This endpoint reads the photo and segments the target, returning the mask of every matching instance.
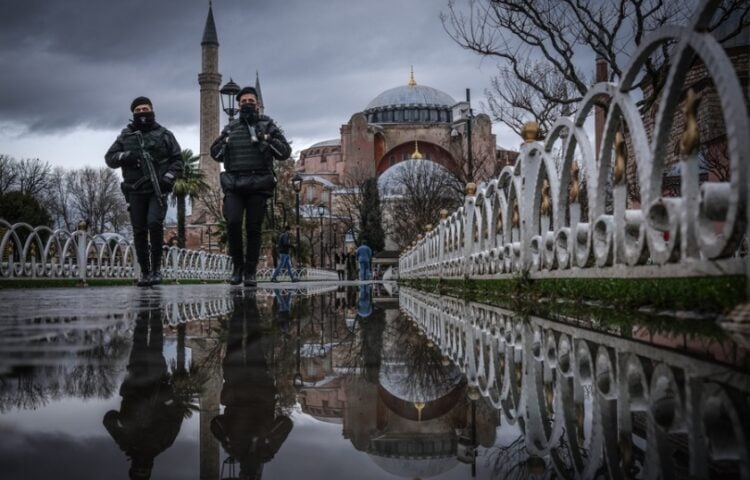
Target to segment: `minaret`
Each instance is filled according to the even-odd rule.
[[[205,180],[214,192],[219,190],[219,179],[220,167],[218,163],[211,159],[209,154],[210,146],[220,133],[220,90],[221,76],[218,72],[219,44],[213,15],[211,2],[209,2],[209,9],[206,21],[201,44],[202,50],[202,70],[198,77],[200,88],[200,169],[205,173]],[[214,218],[200,205],[193,205],[193,213],[191,217],[191,223],[197,224],[214,223],[219,219]]]
[[[257,93],[257,97],[259,109],[259,112],[262,116],[264,113],[264,104],[261,89],[258,71],[256,71],[256,75],[255,88]]]

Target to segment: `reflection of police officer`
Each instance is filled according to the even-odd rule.
[[[163,323],[161,306],[158,302],[139,311],[135,324],[133,336],[133,344],[127,369],[128,373],[120,388],[122,399],[120,411],[108,411],[104,417],[103,422],[105,427],[120,448],[132,460],[129,474],[131,479],[146,479],[150,478],[155,457],[172,445],[180,430],[182,421],[186,412],[184,404],[175,398],[174,389],[167,372],[167,365],[162,353],[163,345]]]
[[[229,325],[226,354],[223,364],[224,383],[221,393],[221,403],[225,406],[224,413],[214,418],[211,423],[211,430],[228,454],[238,460],[240,465],[240,478],[260,479],[264,464],[271,460],[278,451],[293,427],[291,419],[283,415],[275,416],[276,397],[277,391],[266,358],[272,348],[271,337],[264,336],[256,302],[255,295],[242,296],[235,296],[234,308]]]
[[[123,181],[121,187],[129,206],[130,217],[132,225],[136,254],[141,271],[139,286],[147,286],[161,283],[161,266],[163,235],[163,223],[167,210],[167,194],[171,192],[175,182],[182,172],[181,149],[174,136],[171,132],[156,122],[151,102],[147,97],[137,97],[132,103],[133,120],[121,133],[105,155],[106,164],[111,168],[122,168]],[[149,235],[151,258],[149,263]]]
[[[240,107],[239,119],[229,123],[211,147],[211,155],[216,161],[223,162],[225,171],[221,175],[221,184],[224,195],[224,215],[226,220],[229,249],[234,265],[230,283],[234,285],[244,282],[245,286],[253,286],[257,285],[255,276],[259,256],[261,236],[261,227],[267,199],[272,196],[276,183],[273,171],[273,160],[287,160],[291,153],[291,149],[281,130],[276,126],[271,118],[259,114],[258,108],[257,93],[253,87],[244,87],[237,96]],[[245,221],[246,235],[246,250],[243,258],[242,243],[243,217]]]

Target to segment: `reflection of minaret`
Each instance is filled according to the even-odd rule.
[[[217,346],[218,341],[214,338],[203,338],[191,340],[192,360],[193,364],[204,370],[207,380],[204,385],[199,400],[200,415],[199,420],[200,480],[218,480],[220,471],[220,455],[219,442],[213,435],[210,428],[211,420],[220,414],[220,393],[222,385],[222,372],[220,363],[209,358]]]
[[[260,114],[263,115],[264,113],[264,103],[262,95],[260,83],[259,76],[258,72],[256,70],[256,76],[255,87],[257,94],[258,105]]]
[[[219,90],[222,76],[218,73],[219,44],[212,11],[211,2],[209,8],[201,44],[202,48],[202,70],[198,77],[200,88],[200,168],[205,174],[205,181],[210,185],[212,190],[218,191],[219,187],[218,183],[220,170],[219,164],[211,159],[209,153],[210,145],[220,132],[220,119]],[[194,205],[191,219],[192,223],[213,223],[218,219],[208,217],[211,215],[198,205]]]

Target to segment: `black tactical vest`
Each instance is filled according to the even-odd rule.
[[[123,150],[133,152],[142,157],[142,149],[139,140],[139,132],[143,142],[143,149],[150,154],[154,162],[154,166],[159,177],[166,173],[169,167],[168,148],[166,141],[166,129],[160,126],[152,130],[144,132],[140,132],[126,129],[120,134],[120,140],[123,146]],[[141,168],[123,168],[123,179],[125,183],[132,184],[149,175],[145,162],[141,162]],[[150,187],[150,182],[146,182],[146,186]]]
[[[253,142],[246,122],[241,120],[235,122],[230,128],[224,162],[226,172],[246,172],[250,171],[259,172],[271,172],[272,168],[272,158],[259,150],[259,142]],[[263,133],[256,133],[257,137]],[[258,131],[263,131],[259,127]]]

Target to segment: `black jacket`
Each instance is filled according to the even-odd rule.
[[[283,134],[270,117],[262,115],[254,125],[249,125],[242,119],[234,120],[225,127],[221,134],[213,143],[210,149],[210,154],[214,160],[225,163],[225,171],[231,172],[271,170],[273,160],[287,160],[291,154],[291,148]],[[250,140],[253,132],[258,142]]]
[[[169,172],[175,178],[180,178],[183,168],[180,147],[172,132],[157,123],[151,131],[140,132],[130,125],[123,129],[121,133],[109,149],[105,155],[106,164],[111,168],[122,168],[123,179],[125,184],[131,186],[132,190],[144,193],[153,192],[147,165],[143,159],[145,151],[152,156],[157,175],[160,180]],[[132,165],[123,166],[122,161],[128,158],[141,158],[140,166]],[[141,139],[144,144],[141,148]]]

